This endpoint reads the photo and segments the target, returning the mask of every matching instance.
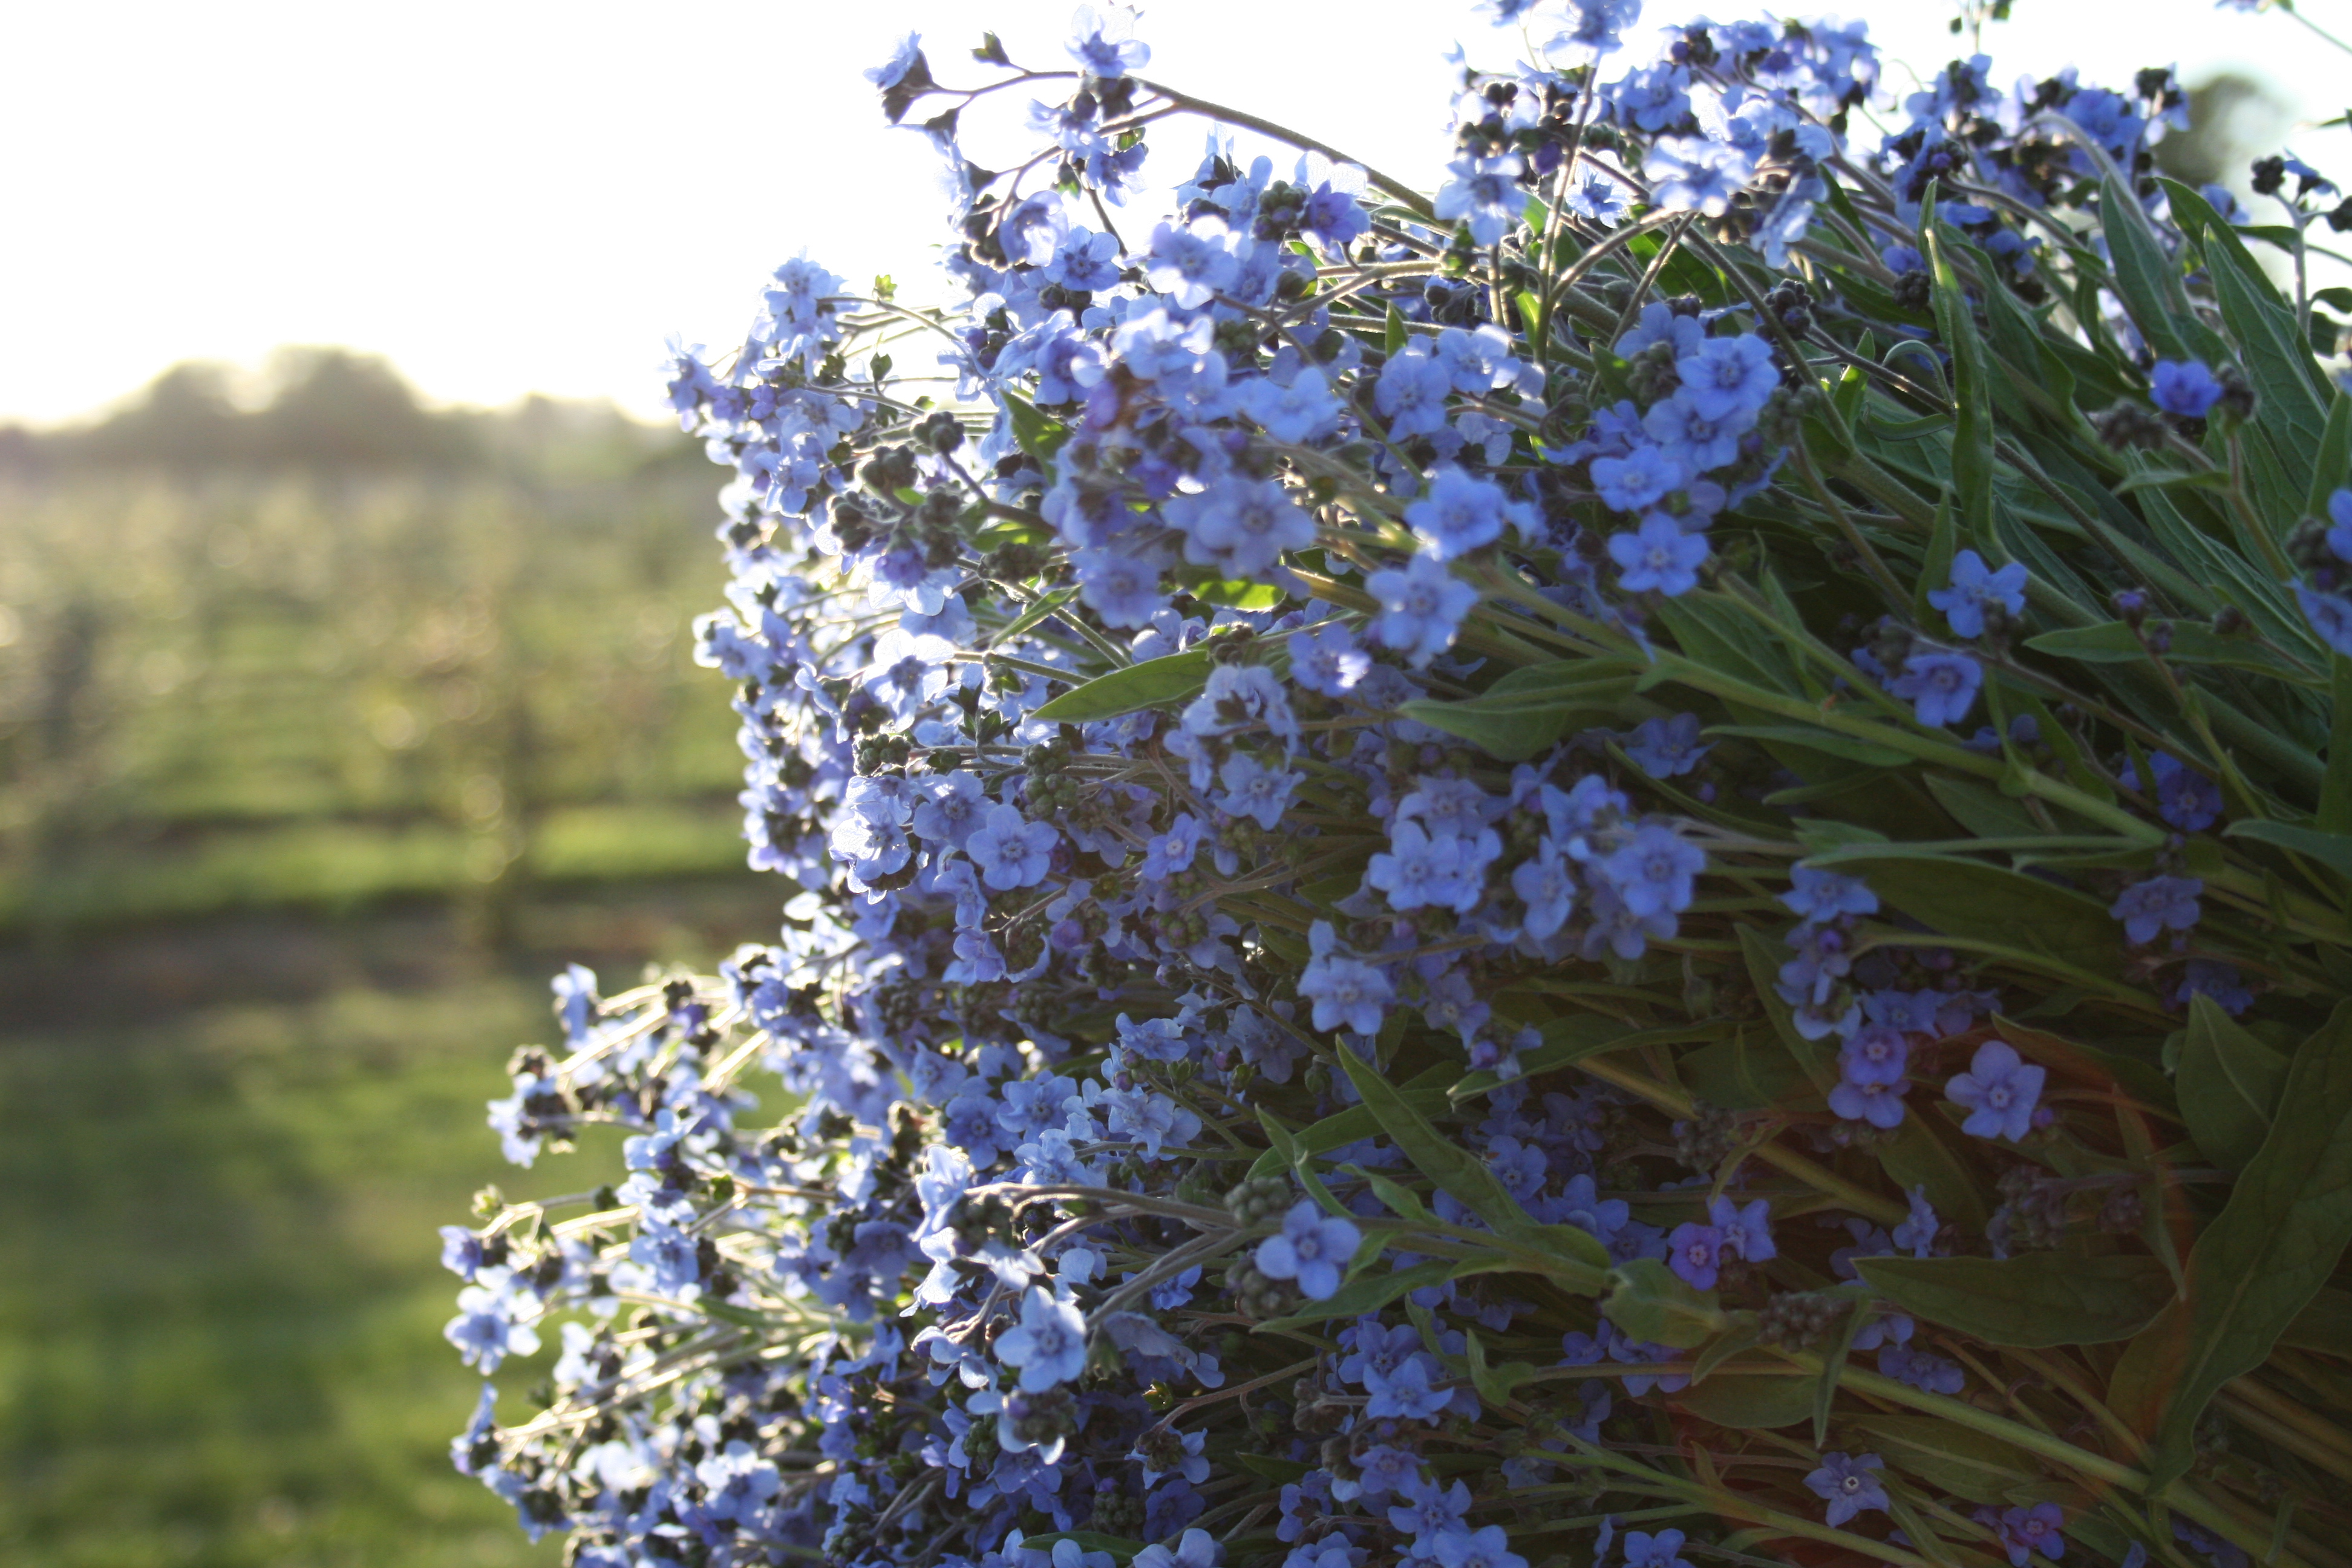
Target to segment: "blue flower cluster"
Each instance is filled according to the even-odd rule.
[[[1747,1550],[1651,1522],[1707,1511],[1899,1562],[1921,1509],[1980,1548],[2056,1557],[2064,1511],[2042,1502],[1969,1521],[1841,1426],[1845,1450],[1716,1434],[1705,1487],[1639,1462],[1759,1368],[1818,1371],[1826,1344],[1876,1356],[1871,1399],[1927,1409],[1990,1377],[1880,1293],[1868,1265],[2055,1247],[2065,1227],[2037,1172],[2082,1166],[2032,1037],[1998,1017],[1997,959],[1900,907],[1811,830],[1804,735],[1760,722],[1752,692],[1662,689],[1704,647],[1752,671],[1779,655],[1697,617],[1775,608],[1728,572],[1752,528],[1788,528],[1803,457],[1822,312],[1791,259],[1855,268],[1919,366],[1932,367],[1920,221],[1933,189],[1988,286],[2038,297],[2033,216],[2179,118],[2168,74],[2119,96],[2059,78],[2000,95],[1979,57],[1906,100],[1906,127],[1869,154],[1846,145],[1848,115],[1885,98],[1862,25],[1697,21],[1638,38],[1639,0],[1487,0],[1537,58],[1461,79],[1446,175],[1431,199],[1309,144],[1285,168],[1216,132],[1162,222],[1127,218],[1160,122],[1218,110],[1154,81],[1125,12],[1079,11],[1061,68],[1024,68],[989,35],[981,87],[949,86],[914,37],[869,74],[887,114],[939,149],[952,200],[951,308],[919,308],[797,258],[774,271],[740,347],[672,349],[670,404],[733,477],[723,496],[729,607],[697,623],[698,658],[732,683],[751,863],[789,885],[780,933],[719,966],[604,997],[584,969],[557,982],[562,1047],[522,1051],[491,1122],[522,1164],[599,1125],[625,1129],[623,1181],[443,1233],[463,1290],[447,1338],[487,1375],[553,1342],[541,1408],[502,1426],[491,1389],[452,1456],[590,1568],[829,1561],[857,1568],[1528,1568],[1567,1532],[1635,1568]],[[2017,636],[2053,574],[1988,537],[1937,546],[1919,594],[1846,618],[1789,719],[1867,710],[1880,733],[1977,767],[1953,812],[2022,815],[1973,782],[2000,755],[2022,773],[2073,734],[2031,692]],[[2156,820],[2178,840],[2112,902],[2117,962],[2179,966],[2164,1002],[2252,1005],[2238,969],[2185,943],[2204,891],[2185,843],[2221,817],[2220,786],[2172,753],[2143,748],[2113,772],[2127,827]],[[2004,1173],[1995,1225],[1940,1219],[1918,1148]],[[966,134],[1013,95],[1035,153],[1003,171],[975,162]],[[2210,413],[2204,365],[2159,363],[2151,395],[2178,420]],[[1750,1041],[1781,1041],[1806,1081],[1766,1094]],[[1766,289],[1680,289],[1693,260]],[[2352,492],[2325,545],[2352,568]],[[2000,728],[1955,738],[1981,700]]]

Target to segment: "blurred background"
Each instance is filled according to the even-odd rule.
[[[513,1046],[546,1037],[546,976],[577,961],[625,985],[649,964],[707,964],[772,929],[779,891],[741,867],[727,688],[690,662],[688,623],[719,602],[712,466],[660,416],[656,363],[666,332],[719,343],[740,330],[765,269],[803,248],[853,279],[887,270],[922,299],[937,235],[929,152],[880,130],[860,72],[908,26],[926,31],[942,79],[985,23],[1025,62],[1056,64],[1066,0],[920,0],[858,16],[798,0],[711,0],[692,7],[499,0],[327,7],[226,0],[222,5],[15,7],[0,16],[0,142],[16,149],[0,291],[0,1562],[85,1568],[551,1563],[446,1456],[475,1386],[439,1336],[456,1283],[437,1268],[436,1226],[463,1220],[479,1185],[571,1191],[609,1146],[511,1173],[480,1122]],[[1329,10],[1260,0],[1168,0],[1145,16],[1157,76],[1304,126],[1399,176],[1433,183],[1454,40],[1492,62],[1503,47],[1464,5]],[[2079,63],[2090,82],[2174,62],[2196,89],[2199,131],[2164,145],[2172,173],[2244,187],[2245,161],[2284,143],[2340,177],[2345,58],[2291,16],[2168,0],[2116,7],[2022,0],[1985,32],[1998,83]],[[1876,0],[1844,9],[1870,18],[1899,87],[1959,52],[1943,0]],[[2352,31],[2352,0],[2305,0],[2302,22]],[[1182,129],[1161,137],[1160,177],[1188,174],[1195,143]],[[500,1374],[515,1389],[544,1376],[543,1356]]]

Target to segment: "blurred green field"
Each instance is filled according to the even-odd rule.
[[[502,415],[426,415],[386,368],[329,353],[295,357],[296,391],[255,416],[231,410],[192,372],[92,432],[16,445],[35,460],[0,468],[0,1563],[51,1568],[485,1568],[559,1562],[560,1542],[528,1547],[505,1507],[447,1464],[479,1384],[441,1339],[457,1283],[437,1267],[437,1226],[462,1222],[480,1184],[546,1191],[613,1174],[609,1148],[512,1170],[482,1121],[513,1046],[548,1037],[547,976],[575,958],[627,984],[649,961],[702,965],[773,930],[778,894],[742,866],[734,726],[724,681],[690,663],[689,620],[719,602],[712,470],[689,444],[599,410],[536,404]],[[501,1373],[509,1389],[543,1376],[552,1352]]]
[[[635,980],[635,957],[698,961],[769,923],[767,889],[702,887],[654,900],[642,890],[525,910],[528,952],[487,963],[462,944],[447,919],[416,916],[308,931],[308,968],[391,971],[305,996],[215,999],[135,1022],[19,1030],[0,1038],[0,1098],[10,1126],[0,1153],[0,1562],[71,1568],[262,1568],[267,1565],[440,1568],[556,1563],[557,1542],[529,1549],[502,1504],[447,1468],[446,1442],[468,1415],[478,1383],[439,1337],[457,1283],[437,1267],[437,1225],[465,1221],[469,1194],[491,1180],[515,1190],[561,1190],[618,1168],[607,1139],[522,1173],[504,1164],[482,1120],[482,1101],[503,1092],[505,1053],[550,1031],[544,972],[566,953],[601,961],[615,981]],[[163,944],[152,933],[139,947],[84,952],[76,965],[136,982]],[[543,1375],[552,1352],[501,1371],[510,1390]],[[217,931],[196,950],[222,969],[236,943]],[[263,928],[235,940],[264,945],[288,937]]]
[[[531,884],[723,872],[741,864],[733,793],[740,772],[723,683],[690,664],[689,620],[719,602],[710,473],[696,463],[656,462],[633,474],[557,480],[502,475],[343,477],[297,474],[0,479],[0,930],[55,932],[286,904],[343,911],[387,898],[458,895],[497,908]]]

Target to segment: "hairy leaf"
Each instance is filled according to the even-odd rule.
[[[1970,1257],[1931,1258],[1885,1257],[1854,1259],[1864,1278],[1891,1303],[1915,1316],[2000,1345],[2032,1348],[2126,1340],[2147,1325],[2172,1292],[2169,1276],[2158,1259],[2142,1255],[2085,1257],[2067,1252],[2038,1252],[2000,1260]]]
[[[2269,1134],[2237,1182],[2223,1210],[2200,1235],[2188,1260],[2189,1294],[2151,1326],[2126,1359],[2149,1386],[2139,1394],[2143,1408],[2160,1406],[2151,1478],[2159,1485],[2185,1472],[2194,1456],[2193,1431],[2205,1405],[2222,1384],[2261,1364],[2336,1268],[2352,1237],[2352,1003],[2346,1003],[2295,1052]]]
[[[2289,1067],[2288,1060],[2236,1023],[2210,997],[2200,994],[2192,997],[2188,1026],[2184,1033],[2178,1068],[2179,1100],[2190,1132],[2200,1151],[2232,1173],[2244,1170],[2267,1136]]]
[[[1046,721],[1080,723],[1107,719],[1144,709],[1167,705],[1193,695],[1205,684],[1211,665],[1207,649],[1197,648],[1149,660],[1101,676],[1057,697],[1035,710],[1034,717]]]

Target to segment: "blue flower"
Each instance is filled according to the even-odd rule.
[[[1924,1185],[1914,1185],[1908,1194],[1909,1214],[1890,1234],[1890,1238],[1897,1248],[1908,1247],[1915,1258],[1923,1258],[1931,1256],[1936,1239],[1941,1228],[1938,1217],[1926,1195]]]
[[[1050,824],[1028,821],[1017,807],[998,804],[988,810],[982,826],[969,837],[964,847],[989,888],[1003,890],[1032,886],[1044,879],[1059,836]]]
[[[1666,718],[1652,718],[1638,725],[1623,747],[1628,757],[1653,777],[1670,778],[1693,771],[1713,747],[1700,742],[1701,724],[1696,714],[1681,713]]]
[[[2011,1506],[1999,1515],[2000,1536],[2013,1568],[2024,1568],[2034,1552],[2053,1560],[2062,1556],[2065,1545],[2061,1531],[2063,1521],[2063,1509],[2057,1502],[2042,1502],[2029,1506]]]
[[[1268,831],[1277,828],[1292,795],[1305,776],[1297,772],[1267,768],[1247,753],[1237,752],[1224,763],[1218,776],[1225,793],[1214,802],[1229,815],[1251,818]]]
[[[1333,619],[1292,634],[1288,639],[1292,679],[1307,689],[1328,697],[1342,697],[1366,677],[1371,667],[1371,658],[1359,648],[1348,624]]]
[[[1791,868],[1791,890],[1781,896],[1780,902],[1809,922],[1825,921],[1843,916],[1859,916],[1877,912],[1879,900],[1862,879],[1800,863]]]
[[[1509,501],[1499,485],[1470,476],[1455,466],[1444,465],[1434,471],[1424,496],[1405,508],[1404,519],[1440,561],[1450,560],[1500,538],[1507,522],[1529,530],[1535,521],[1531,508]]]
[[[1592,482],[1601,500],[1612,510],[1628,513],[1641,513],[1685,484],[1689,478],[1681,461],[1664,447],[1646,444],[1634,447],[1624,456],[1597,458],[1591,465]]]
[[[1300,369],[1286,387],[1265,377],[1246,383],[1240,395],[1241,410],[1258,424],[1273,440],[1292,444],[1304,443],[1330,433],[1337,426],[1341,405],[1329,393],[1327,378],[1321,371],[1310,365]]]
[[[1443,562],[1432,555],[1417,554],[1402,569],[1384,569],[1367,575],[1364,587],[1381,605],[1383,612],[1373,624],[1372,634],[1381,645],[1403,654],[1414,668],[1421,668],[1451,645],[1460,622],[1478,599],[1477,589],[1453,577]]]
[[[886,91],[899,85],[922,58],[919,34],[909,31],[899,39],[889,57],[879,66],[866,68],[862,74],[874,87]]]
[[[2043,1067],[2024,1063],[2012,1047],[1995,1039],[1978,1047],[1968,1071],[1955,1076],[1946,1083],[1947,1098],[1970,1110],[1961,1128],[1964,1132],[1978,1137],[2021,1141],[2033,1126],[2035,1108],[2046,1076]]]
[[[1623,1550],[1623,1568],[1692,1568],[1688,1561],[1678,1554],[1686,1538],[1681,1530],[1668,1529],[1652,1534],[1639,1531],[1627,1531]]]
[[[1367,1368],[1362,1382],[1369,1396],[1364,1412],[1368,1417],[1420,1420],[1435,1419],[1452,1401],[1451,1392],[1432,1386],[1443,1374],[1443,1369],[1427,1354],[1415,1351],[1387,1373]],[[1457,1482],[1454,1489],[1462,1492],[1465,1510],[1468,1500],[1466,1489]]]
[[[1884,1469],[1884,1460],[1875,1454],[1849,1455],[1843,1452],[1823,1452],[1822,1466],[1804,1477],[1805,1484],[1828,1504],[1824,1521],[1833,1527],[1841,1526],[1863,1510],[1886,1510],[1890,1503],[1883,1484],[1873,1472]]]
[[[1725,467],[1738,458],[1741,437],[1755,425],[1755,409],[1742,404],[1725,417],[1702,413],[1689,387],[1652,406],[1643,418],[1643,428],[1679,466],[1694,473]]]
[[[1664,512],[1651,512],[1635,531],[1613,533],[1606,542],[1610,555],[1621,569],[1620,586],[1628,593],[1656,591],[1670,598],[1687,592],[1697,584],[1696,569],[1709,557],[1709,547],[1704,534],[1685,532],[1678,521]]]
[[[1678,1225],[1668,1238],[1668,1260],[1671,1269],[1688,1285],[1702,1290],[1712,1289],[1717,1281],[1721,1262],[1726,1254],[1726,1233],[1719,1227],[1691,1221]]]
[[[486,1374],[494,1373],[507,1355],[525,1356],[536,1352],[540,1345],[538,1334],[528,1323],[541,1310],[538,1299],[527,1290],[514,1289],[510,1284],[496,1288],[477,1284],[463,1289],[457,1297],[460,1314],[445,1327],[445,1338],[457,1349],[465,1364],[477,1367]]]
[[[1395,991],[1380,969],[1338,952],[1329,923],[1318,921],[1311,926],[1310,941],[1313,955],[1297,981],[1299,994],[1313,1005],[1312,1025],[1318,1032],[1345,1028],[1360,1034],[1377,1035]]]
[[[1984,612],[1989,605],[1997,605],[2011,617],[2022,614],[2028,573],[2024,564],[2013,562],[1996,572],[1990,570],[1975,550],[1962,550],[1951,563],[1951,586],[1928,592],[1927,598],[1933,606],[1944,612],[1954,636],[1972,639],[1984,634]]]
[[[1200,564],[1213,566],[1230,578],[1247,579],[1266,575],[1286,551],[1302,549],[1313,543],[1317,533],[1312,517],[1290,500],[1287,490],[1277,479],[1256,479],[1237,474],[1220,479],[1202,491],[1173,497],[1161,509],[1169,523],[1186,534],[1185,558]]]
[[[1629,842],[1602,859],[1595,868],[1604,876],[1635,918],[1676,912],[1687,908],[1694,895],[1694,877],[1707,865],[1704,850],[1682,837],[1672,826],[1652,822],[1636,828]]]
[[[1233,284],[1241,264],[1228,243],[1225,224],[1214,216],[1202,216],[1181,226],[1164,223],[1156,226],[1145,264],[1146,280],[1180,308],[1190,311],[1207,304],[1216,293]]]
[[[2154,365],[2150,380],[2151,397],[2158,407],[2168,413],[2189,418],[2203,418],[2223,394],[2221,385],[2204,363],[2197,360],[2179,361],[2160,360]]]
[[[2190,959],[2184,967],[2183,975],[2167,997],[2170,1006],[2186,1009],[2191,996],[2201,994],[2208,996],[2232,1016],[2241,1016],[2253,1005],[2254,997],[2236,966],[2223,962],[2203,959]]]
[[[1663,132],[1682,122],[1690,112],[1690,100],[1686,90],[1691,78],[1687,68],[1665,60],[1650,67],[1636,69],[1606,89],[1606,96],[1619,122],[1650,132]]]
[[[1107,16],[1092,5],[1081,5],[1072,18],[1072,37],[1066,46],[1070,57],[1090,76],[1115,80],[1148,64],[1150,57],[1149,46],[1131,37],[1135,14],[1117,7]]]
[[[1447,397],[1454,388],[1450,369],[1435,360],[1420,342],[1413,342],[1391,357],[1380,374],[1374,391],[1375,407],[1389,423],[1390,435],[1400,438],[1414,435],[1433,435],[1446,427]]]
[[[2326,504],[2330,526],[2326,536],[2330,550],[2339,562],[2352,566],[2352,489],[2337,489],[2331,493]]]
[[[1079,577],[1081,599],[1110,626],[1131,629],[1144,627],[1168,603],[1160,589],[1160,567],[1150,553],[1106,546],[1075,552],[1070,560]]]
[[[1475,907],[1479,888],[1466,877],[1470,868],[1465,841],[1445,833],[1432,836],[1416,821],[1405,820],[1392,824],[1390,850],[1372,855],[1363,878],[1366,885],[1382,891],[1391,908],[1402,911],[1425,907],[1456,908]]]
[[[1517,182],[1525,163],[1516,153],[1506,153],[1486,157],[1465,157],[1446,165],[1452,176],[1437,192],[1433,211],[1444,221],[1467,220],[1473,239],[1480,246],[1495,246],[1517,225],[1528,199]]]
[[[1940,728],[1963,721],[1972,706],[1982,681],[1982,668],[1975,659],[1958,652],[1927,650],[1907,656],[1902,674],[1888,684],[1887,689],[1895,696],[1914,701],[1916,717],[1921,725]]]
[[[2339,594],[2317,592],[2299,582],[2292,585],[2301,606],[2315,634],[2336,653],[2352,658],[2352,598]]]
[[[1891,1129],[1900,1124],[1906,1111],[1903,1097],[1906,1085],[1903,1078],[1888,1080],[1843,1078],[1832,1087],[1827,1098],[1831,1110],[1843,1120],[1864,1121],[1881,1129]]]
[[[2136,945],[2154,942],[2164,929],[2185,932],[2198,923],[2201,911],[2197,900],[2202,890],[2202,879],[2170,876],[2157,876],[2126,887],[2109,910],[2112,917],[2125,923],[2126,938]]]
[[[2221,815],[2223,800],[2218,784],[2167,752],[2157,751],[2147,755],[2158,815],[2169,825],[2184,832],[2198,832],[2210,826]],[[2134,766],[2126,762],[2119,776],[2126,787],[2137,790],[2143,787]]]
[[[1472,1532],[1448,1531],[1437,1535],[1433,1544],[1435,1556],[1442,1568],[1528,1568],[1527,1559],[1508,1551],[1508,1536],[1503,1526],[1489,1524]]]
[[[1723,1235],[1725,1246],[1748,1262],[1769,1261],[1777,1256],[1777,1248],[1769,1232],[1769,1200],[1759,1198],[1742,1206],[1727,1196],[1717,1196],[1709,1205],[1708,1224]]]
[[[1183,731],[1195,736],[1217,736],[1263,725],[1273,734],[1288,742],[1299,737],[1298,721],[1279,678],[1265,666],[1221,664],[1213,667],[1201,695],[1186,707],[1180,721]]]
[[[1271,1279],[1295,1279],[1301,1292],[1312,1300],[1328,1300],[1339,1289],[1344,1268],[1352,1260],[1362,1238],[1358,1227],[1345,1219],[1325,1215],[1312,1199],[1300,1199],[1286,1215],[1281,1231],[1261,1242],[1254,1257],[1257,1268]]]
[[[1022,1392],[1035,1394],[1076,1378],[1084,1370],[1086,1356],[1086,1328],[1083,1316],[1074,1304],[1057,1300],[1045,1289],[1032,1286],[1024,1299],[1019,1323],[998,1335],[993,1349],[998,1361],[1020,1370],[1018,1385]]]
[[[1725,421],[1759,410],[1780,384],[1780,371],[1773,360],[1770,343],[1759,334],[1750,333],[1734,337],[1705,339],[1695,352],[1679,358],[1675,364],[1691,407],[1700,417]]]
[[[1642,0],[1570,0],[1574,15],[1569,28],[1546,47],[1555,51],[1573,47],[1591,50],[1596,57],[1616,51],[1621,46],[1619,32],[1638,17]]]
[[[1511,879],[1513,890],[1528,907],[1521,926],[1528,935],[1539,940],[1551,936],[1564,924],[1571,912],[1578,890],[1571,872],[1550,838],[1544,839],[1538,853],[1514,868]]]

